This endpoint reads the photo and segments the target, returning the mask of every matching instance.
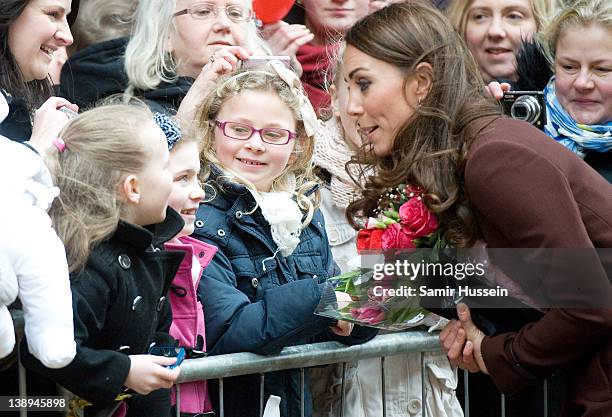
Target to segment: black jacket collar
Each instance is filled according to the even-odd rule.
[[[121,220],[114,235],[118,239],[125,242],[134,247],[140,250],[145,250],[153,244],[156,247],[161,247],[162,244],[168,241],[178,234],[184,226],[184,222],[179,213],[168,206],[166,213],[166,217],[164,221],[159,224],[143,227]]]

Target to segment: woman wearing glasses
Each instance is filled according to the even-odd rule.
[[[237,69],[239,61],[246,59],[253,53],[264,54],[267,48],[259,37],[253,16],[251,0],[141,0],[136,12],[132,37],[127,45],[125,57],[125,67],[129,85],[126,93],[144,98],[154,110],[177,115],[183,128],[188,128],[194,118],[195,110],[221,75],[232,72]]]

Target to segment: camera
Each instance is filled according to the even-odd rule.
[[[241,69],[253,69],[263,67],[269,62],[274,61],[278,62],[290,69],[291,67],[291,61],[289,56],[252,56],[247,59],[243,61],[242,60]]]
[[[504,113],[515,119],[525,121],[533,125],[543,131],[546,121],[546,109],[544,93],[541,91],[507,91],[501,100],[502,109]]]
[[[68,118],[68,119],[72,119],[78,116],[78,113],[65,106],[63,106],[58,109],[58,110],[66,114]]]

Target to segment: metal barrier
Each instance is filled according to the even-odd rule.
[[[178,382],[188,382],[207,379],[219,379],[219,416],[224,417],[223,400],[223,378],[251,374],[260,374],[260,400],[259,415],[263,416],[265,373],[279,370],[300,369],[302,386],[301,416],[304,416],[304,372],[307,367],[338,363],[342,363],[342,379],[340,403],[340,417],[344,417],[345,393],[345,379],[346,363],[368,358],[381,357],[381,395],[382,417],[386,417],[385,366],[385,357],[406,353],[421,353],[421,411],[423,417],[435,417],[427,415],[425,396],[425,367],[423,363],[423,353],[441,351],[438,334],[432,334],[422,331],[406,331],[408,332],[379,335],[369,342],[359,345],[347,346],[337,342],[329,342],[287,347],[278,355],[264,356],[251,353],[236,353],[189,360],[185,360],[181,366],[181,374]],[[463,403],[465,417],[470,417],[470,405],[469,372],[463,371],[464,394]],[[543,381],[544,392],[541,417],[548,417],[549,399],[547,393],[547,381]],[[506,417],[506,395],[499,393],[500,408],[499,417]],[[180,393],[177,391],[177,411],[180,406]]]
[[[305,368],[315,366],[337,363],[342,363],[342,393],[340,405],[341,417],[344,417],[345,372],[345,363],[368,358],[381,357],[382,409],[382,416],[386,417],[384,365],[384,357],[405,353],[421,352],[421,366],[423,363],[423,352],[440,351],[438,335],[420,331],[411,331],[407,332],[381,335],[362,345],[347,346],[337,342],[329,342],[287,347],[278,355],[264,356],[251,353],[237,353],[187,360],[183,362],[178,383],[209,379],[219,379],[219,392],[220,416],[224,417],[223,400],[223,378],[251,374],[260,374],[260,417],[263,413],[265,373],[290,369],[301,369],[301,416],[304,417],[304,376]],[[426,417],[425,401],[421,401],[422,415]],[[177,411],[180,407],[180,392],[177,388]],[[421,381],[424,381],[424,366],[421,367]],[[424,383],[421,390],[424,394]]]
[[[338,342],[328,342],[286,347],[278,355],[264,356],[246,352],[183,360],[178,383],[215,379],[219,380],[220,417],[224,417],[223,400],[223,378],[252,374],[260,374],[260,400],[259,415],[263,416],[264,400],[265,373],[291,369],[301,369],[301,416],[304,417],[304,378],[305,368],[336,363],[342,363],[342,373],[340,407],[341,417],[344,417],[346,363],[368,358],[381,357],[381,393],[382,417],[386,417],[385,364],[385,357],[408,353],[421,353],[421,411],[423,417],[435,417],[427,416],[425,396],[425,368],[423,364],[423,353],[441,351],[438,334],[430,334],[424,331],[406,331],[408,332],[379,335],[370,341],[361,345],[347,346]],[[470,416],[469,373],[465,371],[463,375],[464,387],[464,409],[465,417]],[[19,390],[21,398],[27,396],[25,372],[20,362],[19,367]],[[21,311],[11,311],[17,329],[23,329],[23,316]],[[544,381],[544,405],[543,417],[548,417],[547,381]],[[501,417],[506,417],[506,397],[500,393]],[[177,384],[177,416],[179,416],[180,404],[180,390]],[[26,417],[28,412],[24,409],[20,409],[20,417]]]

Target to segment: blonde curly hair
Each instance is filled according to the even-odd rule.
[[[257,91],[274,93],[285,103],[295,116],[296,122],[296,131],[295,146],[289,162],[280,175],[273,180],[271,191],[285,191],[294,195],[299,205],[307,214],[304,225],[309,223],[316,208],[319,204],[319,191],[310,192],[318,184],[313,173],[312,157],[314,150],[314,139],[306,134],[301,112],[302,99],[304,94],[303,90],[291,87],[277,75],[272,72],[258,70],[240,72],[220,80],[217,87],[207,98],[200,108],[196,116],[198,136],[202,140],[200,157],[203,168],[212,163],[218,165],[231,174],[230,180],[246,185],[253,192],[257,192],[255,186],[247,180],[234,173],[230,172],[219,161],[215,153],[214,122],[223,105],[228,99],[245,91]],[[207,179],[210,170],[203,169],[203,180]]]

